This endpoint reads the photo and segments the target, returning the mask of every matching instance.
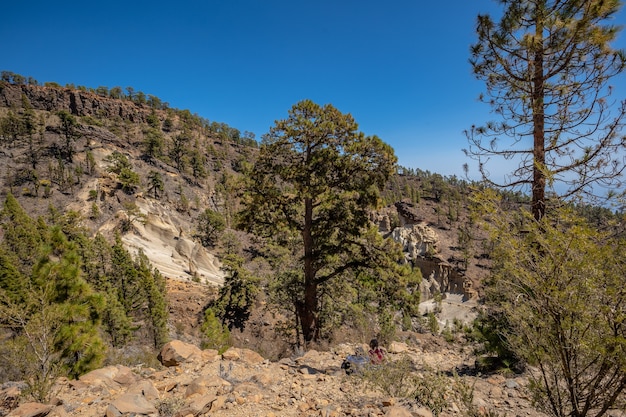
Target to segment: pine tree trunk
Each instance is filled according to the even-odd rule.
[[[317,324],[317,284],[315,280],[315,273],[313,265],[313,243],[312,232],[313,204],[312,199],[305,199],[305,218],[303,231],[304,253],[304,297],[299,309],[300,322],[302,327],[302,334],[304,339],[305,345],[316,338],[318,333]]]
[[[539,220],[545,215],[545,189],[546,185],[545,160],[545,134],[544,91],[543,56],[543,10],[539,9],[536,13],[535,51],[534,55],[533,70],[533,85],[532,98],[533,120],[533,157],[534,161],[533,168],[532,194],[531,209],[535,220]]]

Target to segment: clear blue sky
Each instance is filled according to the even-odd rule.
[[[60,1],[5,1],[0,10],[0,69],[34,77],[40,82],[50,81],[95,87],[132,86],[135,90],[154,95],[176,108],[187,109],[211,121],[224,122],[242,131],[252,131],[259,139],[277,119],[284,119],[293,104],[307,97],[320,104],[330,103],[343,112],[352,114],[364,133],[378,135],[395,149],[401,165],[443,174],[462,176],[462,164],[469,161],[460,150],[467,146],[463,130],[493,119],[489,107],[476,101],[484,85],[472,77],[468,62],[470,45],[475,41],[474,26],[477,13],[499,13],[499,8],[494,0],[452,0],[437,2],[422,0],[320,0],[316,1],[278,0],[181,0],[173,2],[156,0]],[[615,23],[626,24],[626,14],[623,10]],[[620,34],[618,46],[626,49],[625,34]],[[626,80],[623,75],[618,82],[624,86],[617,91],[626,92]]]

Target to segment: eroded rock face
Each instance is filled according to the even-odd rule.
[[[424,279],[420,287],[422,300],[429,300],[436,294],[452,293],[461,294],[466,301],[476,297],[476,292],[472,287],[471,282],[449,263],[439,256],[440,252],[440,239],[436,230],[424,222],[414,211],[414,207],[411,203],[400,202],[395,204],[399,225],[391,230],[390,213],[379,213],[371,219],[378,224],[380,233],[387,234],[393,239],[401,244],[407,260],[420,269]]]
[[[147,256],[153,266],[157,268],[166,277],[181,280],[189,280],[196,278],[201,282],[219,285],[223,283],[224,273],[221,269],[221,265],[217,257],[210,253],[199,243],[183,232],[179,225],[185,224],[181,219],[174,219],[165,206],[156,201],[140,198],[136,198],[137,205],[145,216],[145,222],[135,222],[134,227],[134,233],[125,234],[122,239],[126,247],[133,252],[140,250]],[[186,225],[187,229],[192,226]]]
[[[404,252],[409,260],[415,260],[421,257],[429,256],[438,252],[438,238],[436,232],[431,228],[425,224],[413,224],[401,226],[396,228],[392,231],[391,236],[395,241],[402,244]]]

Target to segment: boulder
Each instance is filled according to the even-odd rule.
[[[138,380],[130,368],[122,365],[117,365],[115,366],[110,366],[92,371],[79,377],[79,381],[89,386],[104,386],[108,388],[116,388],[133,384]]]
[[[198,415],[210,411],[215,411],[213,406],[217,399],[217,396],[213,394],[206,394],[202,395],[198,395],[189,401],[188,408],[185,412],[189,412],[194,415]]]
[[[240,361],[250,365],[259,364],[265,361],[265,360],[261,355],[256,352],[249,349],[243,348],[237,348],[231,347],[224,352],[221,356],[223,360],[230,361]]]
[[[182,363],[194,360],[202,357],[202,351],[197,346],[177,340],[173,340],[173,341],[166,343],[161,350],[158,356],[158,360],[165,366],[177,366]]]
[[[2,415],[2,409],[8,409],[10,410],[16,408],[19,403],[21,392],[20,388],[16,386],[9,386],[3,389],[0,389],[0,415]]]
[[[392,406],[387,409],[387,411],[385,414],[386,417],[413,417],[413,415],[410,411],[403,407],[397,406]]]
[[[112,402],[107,409],[107,417],[114,416],[121,414],[148,415],[157,413],[157,409],[141,394],[130,394],[128,393],[121,396]]]
[[[48,405],[39,403],[32,402],[28,402],[21,405],[17,408],[8,414],[9,417],[43,417],[49,414],[53,407],[52,405]]]
[[[232,348],[227,349],[222,355],[222,360],[236,361],[240,360],[241,357],[239,349],[231,347]]]
[[[241,348],[240,351],[240,357],[242,361],[248,364],[252,365],[261,363],[265,360],[261,355],[254,351],[246,348]]]
[[[128,389],[127,393],[132,394],[140,394],[144,396],[148,400],[154,400],[160,398],[159,393],[151,381],[147,380],[142,380]]]
[[[214,393],[219,392],[221,388],[230,386],[231,384],[227,381],[223,379],[216,375],[203,375],[193,380],[187,387],[185,394],[185,398],[189,397],[196,394],[204,395],[208,393]]]

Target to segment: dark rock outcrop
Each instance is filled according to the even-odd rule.
[[[43,110],[53,112],[65,110],[76,116],[91,116],[100,118],[115,119],[120,118],[135,123],[146,122],[147,118],[152,112],[151,108],[126,100],[122,100],[105,97],[86,91],[60,87],[56,88],[27,85],[5,84],[0,85],[0,107],[17,108],[22,106],[22,97],[25,97],[35,110]]]

